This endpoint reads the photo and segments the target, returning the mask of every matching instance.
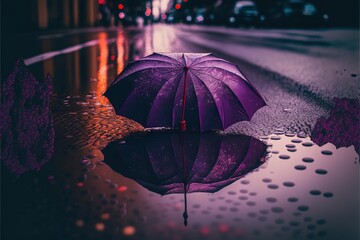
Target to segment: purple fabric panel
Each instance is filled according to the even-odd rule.
[[[185,117],[187,124],[187,130],[198,130],[200,126],[199,119],[198,107],[198,103],[195,88],[194,90],[194,85],[188,75],[186,93]],[[177,91],[174,101],[174,105],[172,113],[173,119],[172,128],[180,128],[180,122],[182,113],[183,99],[184,90],[185,70],[183,76],[179,85]]]
[[[236,122],[245,120],[249,120],[247,115],[241,103],[234,93],[232,92],[230,88],[215,76],[208,73],[202,72],[197,72],[195,75],[205,84],[211,93],[213,97],[217,107],[224,129]]]
[[[197,98],[197,102],[199,111],[199,125],[201,130],[218,129],[224,129],[222,123],[216,103],[213,96],[207,86],[197,77],[192,74],[192,71],[189,71],[189,78],[192,82],[194,86]]]
[[[124,96],[128,96],[120,107],[122,108],[115,109],[117,114],[133,119],[141,124],[145,126],[151,106],[153,102],[159,91],[166,82],[171,78],[179,73],[175,71],[169,71],[169,69],[162,69],[161,71],[158,69],[148,69],[132,75],[133,79],[129,80],[135,86],[129,94]],[[123,97],[119,95],[119,98]]]
[[[198,149],[196,159],[190,172],[188,178],[189,182],[203,182],[211,170],[215,165],[217,161],[220,150],[221,145],[222,137],[221,135],[208,133],[204,133],[204,134],[200,136]]]
[[[180,81],[183,76],[183,72],[179,72],[178,74],[173,76],[173,77],[168,79],[168,80],[162,87],[157,94],[151,106],[151,109],[146,122],[146,127],[172,127],[173,120],[172,111],[176,93],[179,86]]]

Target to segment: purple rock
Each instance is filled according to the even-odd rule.
[[[334,100],[335,106],[331,109],[329,118],[320,117],[317,122],[311,134],[311,140],[318,145],[321,146],[329,142],[335,145],[337,148],[342,147],[348,147],[354,145],[356,151],[359,155],[360,140],[359,136],[360,130],[359,121],[360,123],[360,107],[358,99],[336,98]]]
[[[31,73],[25,65],[24,61],[21,59],[16,62],[15,67],[6,80],[2,82],[1,89],[1,102],[0,115],[1,121],[0,126],[1,148],[1,161],[15,174],[19,175],[31,170],[40,170],[41,166],[49,160],[53,153],[54,145],[54,136],[53,121],[50,109],[50,100],[52,92],[51,78],[48,75],[43,81],[38,81]]]

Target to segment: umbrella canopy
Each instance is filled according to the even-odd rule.
[[[211,54],[185,53],[154,53],[137,61],[130,63],[114,81],[104,95],[109,99],[117,114],[133,119],[145,127],[165,127],[198,130],[204,131],[218,129],[222,130],[239,121],[249,120],[258,109],[266,105],[264,100],[252,84],[246,79],[237,66],[225,60],[218,58]]]
[[[261,165],[265,161],[266,151],[266,145],[260,141],[249,136],[235,135],[220,135],[216,133],[201,133],[187,132],[183,133],[175,132],[169,132],[149,131],[151,132],[131,135],[119,141],[109,143],[102,151],[104,155],[104,161],[115,171],[123,175],[136,181],[144,187],[151,191],[162,195],[174,193],[183,193],[185,200],[185,213],[184,211],[185,225],[187,222],[187,216],[186,193],[197,192],[206,192],[213,193],[232,183]]]

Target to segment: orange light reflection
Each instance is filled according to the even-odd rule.
[[[107,41],[107,34],[104,32],[100,33],[99,34],[99,45],[100,55],[98,58],[99,64],[98,77],[97,75],[98,80],[96,93],[100,103],[100,104],[104,105],[109,103],[108,102],[107,98],[103,96],[103,94],[107,89],[107,70],[108,57],[109,53]]]
[[[117,37],[117,42],[116,40],[117,48],[117,74],[118,74],[123,71],[124,65],[124,35],[122,31],[119,31]]]

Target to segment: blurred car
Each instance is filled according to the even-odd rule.
[[[207,21],[206,14],[207,16],[207,9],[205,8],[200,8],[196,10],[195,9],[194,18],[194,23],[199,24],[205,24]]]
[[[175,18],[173,14],[168,14],[166,17],[166,21],[165,19],[166,23],[170,23],[170,24],[175,22]]]
[[[129,26],[135,26],[137,25],[137,21],[136,20],[137,16],[129,14],[122,12],[120,12],[118,16],[122,25],[126,27]]]
[[[321,13],[315,4],[307,1],[299,0],[286,0],[288,1],[279,2],[271,8],[269,10],[264,16],[264,22],[265,26],[272,27],[317,27],[322,26],[327,19],[323,16],[328,16]]]
[[[250,1],[237,1],[234,6],[234,7],[229,15],[227,23],[228,26],[238,27],[241,26],[248,27],[253,26],[257,26],[259,22],[259,12],[254,2]]]
[[[194,21],[193,13],[189,10],[187,8],[184,13],[184,17],[183,22],[187,24],[192,24]]]

